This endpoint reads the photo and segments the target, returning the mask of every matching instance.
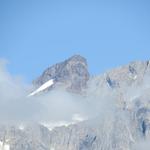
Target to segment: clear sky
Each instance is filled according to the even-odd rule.
[[[7,59],[10,63],[8,67],[9,71],[13,74],[23,75],[29,82],[41,74],[43,70],[49,66],[65,59],[74,54],[80,54],[86,57],[88,61],[91,74],[97,74],[109,69],[129,62],[135,60],[145,60],[150,59],[150,0],[0,0],[0,57]]]

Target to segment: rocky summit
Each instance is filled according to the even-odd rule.
[[[75,55],[70,58],[60,63],[58,63],[48,68],[44,71],[40,77],[33,82],[36,87],[38,87],[42,85],[49,80],[53,79],[54,81],[53,89],[55,87],[59,87],[64,88],[73,92],[80,92],[84,89],[85,89],[87,85],[87,81],[89,80],[89,75],[87,62],[85,58],[79,55]]]

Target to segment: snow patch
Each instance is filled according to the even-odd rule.
[[[72,118],[73,121],[76,122],[80,122],[85,120],[86,119],[79,114],[74,114]]]
[[[19,130],[24,130],[25,127],[22,125],[20,125],[19,128]]]
[[[40,123],[51,131],[55,128],[58,127],[62,127],[63,126],[68,127],[70,125],[76,124],[85,120],[86,120],[88,119],[84,117],[79,114],[75,114],[72,116],[72,120],[70,121],[54,121],[56,122],[52,121],[50,122],[46,122]]]
[[[7,144],[1,141],[0,142],[0,150],[10,150],[10,145]]]
[[[133,78],[135,81],[137,79],[137,75],[136,74]]]
[[[56,127],[60,127],[65,126],[66,127],[72,124],[72,122],[67,121],[69,122],[65,121],[56,121],[58,122],[54,122],[42,123],[40,123],[51,131]]]
[[[28,97],[33,96],[38,93],[48,88],[49,87],[50,87],[54,84],[54,80],[52,79],[48,81],[41,86],[36,90],[28,95]]]

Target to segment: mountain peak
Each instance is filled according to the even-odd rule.
[[[34,81],[34,85],[36,85],[36,87],[39,87],[45,83],[50,80],[53,80],[54,82],[54,83],[53,87],[57,87],[57,85],[62,86],[69,90],[76,92],[81,92],[86,86],[87,82],[89,79],[89,75],[87,62],[85,58],[79,55],[73,55],[73,56],[60,63],[58,63],[50,67],[48,67],[38,79]]]
[[[78,54],[76,54],[72,56],[67,60],[81,61],[82,61],[86,62],[86,58],[85,58],[82,56]]]

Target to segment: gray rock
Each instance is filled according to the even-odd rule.
[[[49,80],[52,79],[54,80],[54,86],[52,87],[63,87],[68,90],[75,92],[80,92],[85,89],[87,85],[87,81],[89,80],[89,75],[87,63],[86,59],[82,57],[79,55],[75,55],[70,58],[60,63],[58,63],[54,65],[53,66],[46,69],[40,77],[33,82],[36,87],[38,87],[40,86]]]
[[[142,84],[145,77],[146,77],[150,76],[150,65],[149,61],[134,61],[136,62],[131,62],[130,64],[113,69],[101,75],[96,76],[92,78],[91,78],[90,82],[95,82],[91,84],[93,84],[99,88],[107,87],[114,88],[126,88],[133,85],[133,84],[137,85],[137,86]]]

